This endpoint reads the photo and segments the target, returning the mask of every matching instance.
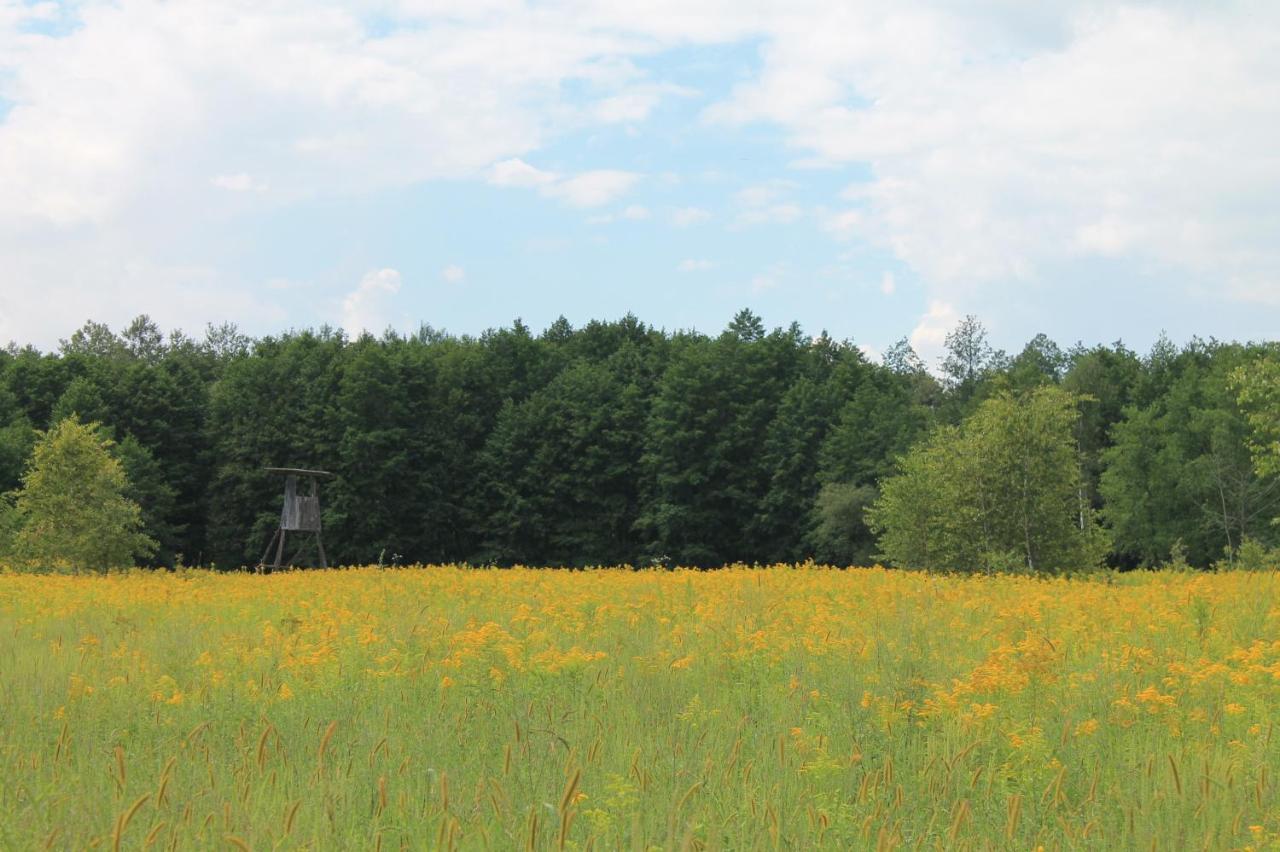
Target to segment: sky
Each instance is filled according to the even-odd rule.
[[[51,349],[90,318],[118,329],[139,313],[198,336],[209,323],[233,322],[254,336],[328,324],[349,332],[415,331],[422,323],[463,335],[521,320],[538,331],[562,315],[575,325],[632,313],[653,326],[717,333],[745,306],[774,326],[796,323],[879,352],[905,336],[927,360],[938,358],[946,332],[968,313],[980,317],[995,344],[1014,352],[1040,331],[1064,345],[1124,342],[1142,352],[1159,336],[1268,339],[1280,325],[1280,2],[936,0],[647,0],[355,0],[124,0],[76,2],[0,0],[0,339]]]

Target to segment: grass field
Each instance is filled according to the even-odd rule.
[[[366,569],[267,576],[137,572],[100,577],[0,576],[0,848],[478,849],[1071,848],[1268,848],[1280,842],[1280,732],[1273,730],[1280,696],[1280,581],[1275,574],[1136,574],[1085,580],[936,576],[880,570],[732,569],[710,573],[442,569]]]

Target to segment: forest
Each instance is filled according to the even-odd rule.
[[[124,470],[154,551],[146,561],[155,566],[200,565],[232,570],[256,561],[279,520],[280,480],[267,466],[320,468],[336,474],[323,487],[325,541],[331,560],[344,564],[717,565],[806,561],[859,566],[913,552],[922,540],[895,545],[890,514],[935,504],[944,521],[979,502],[981,524],[1016,526],[1014,494],[995,502],[962,488],[982,472],[954,474],[952,503],[934,479],[912,491],[908,472],[966,456],[963,447],[1016,421],[1059,430],[1046,444],[1020,443],[1022,483],[1056,464],[1068,504],[1044,510],[1096,531],[1079,557],[1124,569],[1171,563],[1204,568],[1279,542],[1280,466],[1259,455],[1272,385],[1242,383],[1241,376],[1260,365],[1275,370],[1277,346],[1195,339],[1180,346],[1163,337],[1145,354],[1121,344],[1063,347],[1039,334],[1014,355],[993,349],[981,321],[969,316],[947,336],[945,357],[930,368],[903,339],[873,362],[852,342],[811,335],[795,324],[771,329],[744,309],[718,335],[658,329],[632,316],[575,327],[562,318],[538,334],[519,321],[475,336],[455,336],[424,325],[416,334],[349,337],[329,327],[251,339],[230,325],[208,328],[202,339],[164,331],[144,315],[120,332],[90,321],[50,353],[12,344],[0,352],[0,494],[18,490],[40,434],[71,416],[99,425]],[[1029,533],[1026,555],[956,550],[948,567],[977,571],[982,560],[1032,561]]]

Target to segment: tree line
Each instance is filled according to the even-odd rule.
[[[1063,348],[1041,334],[1013,356],[993,349],[980,322],[969,316],[947,336],[945,357],[930,371],[904,339],[873,361],[851,342],[810,336],[797,325],[769,330],[751,311],[741,311],[720,334],[660,330],[630,316],[575,328],[562,318],[537,335],[521,322],[475,336],[454,336],[423,326],[416,334],[349,337],[329,327],[251,340],[232,326],[209,327],[203,338],[163,332],[144,315],[119,333],[91,321],[49,353],[13,345],[0,352],[0,487],[11,513],[42,436],[72,417],[96,426],[122,471],[125,496],[140,508],[141,559],[157,566],[196,564],[231,568],[255,562],[279,518],[280,481],[263,470],[268,465],[332,470],[323,492],[326,547],[342,564],[452,562],[581,566],[802,561],[863,565],[885,555],[902,564],[974,570],[986,565],[1056,571],[1100,562],[1130,568],[1180,560],[1199,567],[1234,558],[1244,546],[1275,547],[1280,501],[1279,351],[1275,345],[1193,340],[1179,348],[1163,337],[1144,355],[1121,345]]]

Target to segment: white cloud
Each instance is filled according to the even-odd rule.
[[[1280,201],[1269,189],[1280,183],[1280,38],[1280,6],[1253,2],[1201,6],[1176,3],[1098,4],[1082,0],[1020,9],[998,4],[961,13],[942,3],[824,5],[773,20],[763,52],[764,70],[706,113],[713,122],[776,122],[788,132],[792,144],[830,163],[866,163],[872,174],[851,193],[854,205],[827,218],[828,229],[887,249],[914,269],[935,293],[1002,292],[1081,258],[1124,259],[1177,279],[1215,280],[1240,299],[1280,288],[1280,242],[1273,239]]]
[[[15,17],[0,18],[0,94],[15,104],[0,126],[0,220],[101,223],[136,202],[155,203],[151,192],[165,189],[172,200],[199,196],[193,182],[207,183],[206,163],[234,159],[286,201],[292,198],[360,191],[442,177],[473,176],[486,165],[534,148],[565,119],[578,120],[557,106],[563,81],[589,77],[602,57],[625,56],[641,48],[620,37],[518,13],[500,23],[444,9],[427,13],[391,6],[385,13],[406,27],[384,37],[370,37],[360,10],[299,0],[155,3],[144,0],[73,6],[68,34],[52,38],[27,34]]]
[[[342,327],[352,339],[364,332],[379,334],[391,323],[388,310],[390,299],[400,291],[402,282],[400,272],[390,267],[367,272],[354,289],[342,301]]]
[[[640,178],[622,169],[559,175],[530,165],[551,141],[611,124],[646,121],[665,98],[682,96],[654,55],[713,44],[757,44],[761,66],[704,113],[713,123],[773,125],[804,165],[855,164],[867,175],[821,223],[835,235],[880,247],[910,268],[933,298],[955,301],[974,291],[1008,294],[1081,259],[1123,263],[1239,298],[1275,305],[1280,288],[1280,194],[1280,5],[1262,0],[1200,5],[1170,0],[1113,4],[1076,0],[1047,4],[993,3],[962,7],[947,0],[774,3],[722,0],[445,2],[406,0],[345,6],[323,0],[186,0],[182,3],[124,0],[61,5],[0,0],[0,176],[0,256],[30,273],[28,288],[95,300],[92,282],[71,290],[89,268],[119,282],[118,268],[208,270],[203,295],[264,314],[255,284],[212,258],[173,258],[174,234],[198,234],[230,208],[290,204],[319,196],[351,197],[435,179],[484,179],[590,208],[614,203]],[[807,215],[784,185],[764,183],[737,198],[739,225],[791,223]],[[9,327],[66,333],[55,305],[3,290]],[[155,287],[147,311],[183,316],[188,289]],[[671,221],[683,227],[708,218],[685,207]]]
[[[593,119],[606,124],[617,123],[631,123],[645,121],[665,97],[674,96],[688,97],[696,93],[686,87],[670,84],[646,84],[630,85],[595,102],[591,111]]]
[[[283,291],[301,289],[305,288],[309,286],[308,282],[282,277],[273,277],[267,279],[264,283],[265,287],[270,290]]]
[[[547,186],[556,182],[558,178],[554,173],[539,169],[518,158],[511,158],[494,164],[489,170],[489,182],[495,186],[533,188]]]
[[[652,91],[632,91],[604,98],[595,105],[594,112],[596,119],[606,123],[641,121],[646,118],[659,101],[659,95]]]
[[[205,264],[158,263],[128,241],[114,237],[86,240],[76,233],[53,239],[42,235],[37,243],[25,243],[6,252],[5,279],[10,282],[32,282],[31,286],[0,284],[0,346],[10,341],[50,348],[90,318],[119,330],[140,313],[147,313],[165,330],[181,328],[198,337],[208,323],[235,322],[255,333],[275,332],[294,321],[294,314],[276,305],[271,289],[275,281],[239,281],[235,276]],[[0,235],[0,246],[6,245],[6,238]]]
[[[742,211],[734,220],[739,225],[786,224],[794,222],[803,215],[803,211],[798,205],[790,203],[785,203],[755,208]]]
[[[793,279],[795,271],[790,263],[784,261],[773,263],[758,272],[749,279],[748,286],[750,293],[757,295],[773,290]]]
[[[803,214],[802,207],[785,199],[797,186],[793,181],[776,179],[768,182],[747,187],[735,193],[735,199],[741,210],[735,218],[735,224],[741,226],[769,224],[789,224],[799,219]]]
[[[548,195],[562,199],[573,206],[582,207],[597,207],[611,202],[627,192],[640,177],[636,173],[619,170],[593,170],[563,179],[547,186],[543,191]]]
[[[961,317],[952,305],[945,302],[934,300],[929,303],[926,313],[921,317],[909,336],[910,345],[927,365],[935,364],[944,352],[946,335],[961,321]]]
[[[597,213],[586,217],[584,221],[589,225],[606,225],[620,220],[633,221],[641,221],[649,219],[651,214],[648,208],[642,205],[630,205],[616,213]]]
[[[896,282],[895,277],[891,271],[885,271],[882,275],[880,285],[880,289],[883,294],[887,296],[893,295],[896,290]]]
[[[738,191],[735,195],[735,199],[740,205],[751,208],[766,207],[780,200],[797,187],[795,182],[782,179],[775,179],[767,182],[746,187]]]
[[[773,264],[753,277],[750,282],[750,289],[753,294],[758,294],[775,289],[791,276],[791,267],[785,262]]]
[[[534,167],[517,157],[496,163],[489,170],[488,183],[502,187],[536,188],[543,195],[562,200],[576,207],[597,207],[609,203],[627,192],[641,176],[635,173],[619,170],[592,170],[569,176],[564,176]]]
[[[671,218],[672,223],[678,227],[687,227],[707,221],[712,218],[712,214],[708,211],[702,208],[690,206],[691,207],[683,207],[672,211]]]
[[[750,286],[752,292],[758,294],[775,288],[778,284],[778,279],[772,274],[758,274],[751,279]]]
[[[605,96],[645,83],[646,74],[634,70],[611,76],[603,69],[658,50],[661,44],[564,10],[486,9],[479,3],[436,8],[397,0],[374,8],[297,0],[188,0],[173,4],[126,0],[58,5],[0,0],[0,253],[21,289],[60,296],[35,300],[0,283],[0,331],[48,346],[70,331],[63,305],[80,305],[96,319],[111,320],[127,309],[185,319],[189,331],[221,317],[246,323],[315,322],[315,314],[279,313],[262,299],[270,294],[262,282],[231,266],[239,259],[200,233],[240,234],[245,206],[289,205],[317,197],[352,197],[440,178],[482,178],[488,166],[534,152],[556,135],[600,121],[562,88],[570,81],[605,87]],[[118,293],[126,263],[143,270],[207,269],[203,283],[187,287],[185,275]],[[610,193],[588,181],[565,188],[570,201],[587,201]],[[375,15],[388,21],[390,31],[371,33],[366,22]],[[51,22],[56,36],[39,31]]]
[[[821,224],[824,230],[836,237],[842,239],[855,239],[867,225],[867,217],[861,209],[847,209],[839,212],[825,215]]]
[[[216,176],[210,181],[213,186],[233,192],[266,191],[266,185],[256,181],[249,175],[245,173],[236,173]]]
[[[703,259],[691,259],[682,260],[677,266],[677,271],[685,273],[703,271],[714,268],[716,264],[711,261]]]
[[[443,280],[447,282],[456,284],[461,283],[466,279],[466,273],[464,268],[456,264],[451,264],[444,267],[441,271],[440,275]]]

